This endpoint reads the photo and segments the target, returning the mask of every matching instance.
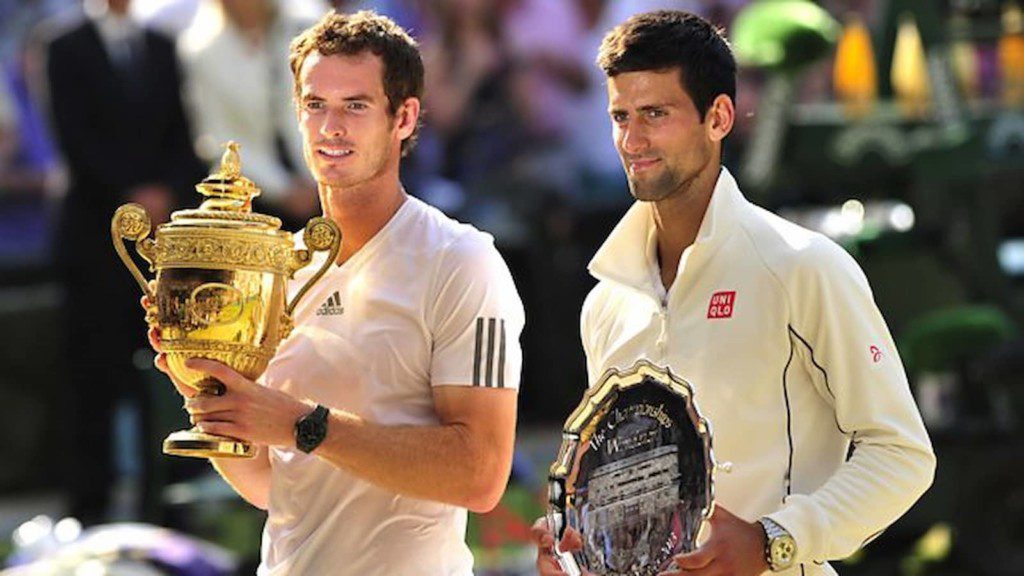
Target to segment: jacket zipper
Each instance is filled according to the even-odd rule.
[[[656,341],[656,346],[663,364],[667,360],[668,322],[667,295],[660,300],[658,313],[660,321],[660,328],[659,335]]]

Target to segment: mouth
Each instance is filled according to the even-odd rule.
[[[353,154],[355,152],[350,148],[326,146],[320,146],[316,148],[317,154],[322,157],[330,159],[338,159],[347,157]]]
[[[649,169],[658,163],[660,160],[656,158],[638,158],[628,160],[627,164],[630,174],[636,174]]]

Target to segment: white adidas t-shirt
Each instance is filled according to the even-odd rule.
[[[345,264],[332,267],[304,297],[294,312],[295,329],[279,348],[262,379],[265,384],[384,425],[438,425],[432,398],[432,386],[447,385],[518,388],[522,359],[519,339],[524,323],[524,310],[510,274],[490,236],[452,219],[410,196],[386,226]],[[464,541],[467,511],[460,507],[398,495],[372,485],[312,455],[288,448],[271,448],[272,477],[268,519],[264,531],[260,575],[330,574],[335,575],[471,575],[473,559]],[[322,252],[288,286],[293,295],[325,261]]]

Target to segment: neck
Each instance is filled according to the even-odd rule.
[[[326,216],[332,219],[342,231],[342,242],[336,263],[343,264],[371,240],[388,223],[407,198],[396,172],[392,177],[376,182],[350,187],[338,187],[320,184],[319,189],[320,200]]]
[[[719,162],[710,162],[706,168],[680,190],[669,197],[654,203],[653,210],[656,229],[659,266],[663,284],[667,290],[674,281],[682,253],[694,243],[705,216],[719,175],[720,167]]]

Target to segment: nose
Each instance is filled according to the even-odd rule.
[[[633,155],[643,152],[649,144],[648,140],[641,127],[638,123],[628,122],[622,125],[619,129],[620,148],[627,154]]]
[[[344,122],[344,114],[339,111],[329,110],[325,112],[323,122],[320,127],[320,134],[326,138],[334,138],[343,137],[347,132]]]

